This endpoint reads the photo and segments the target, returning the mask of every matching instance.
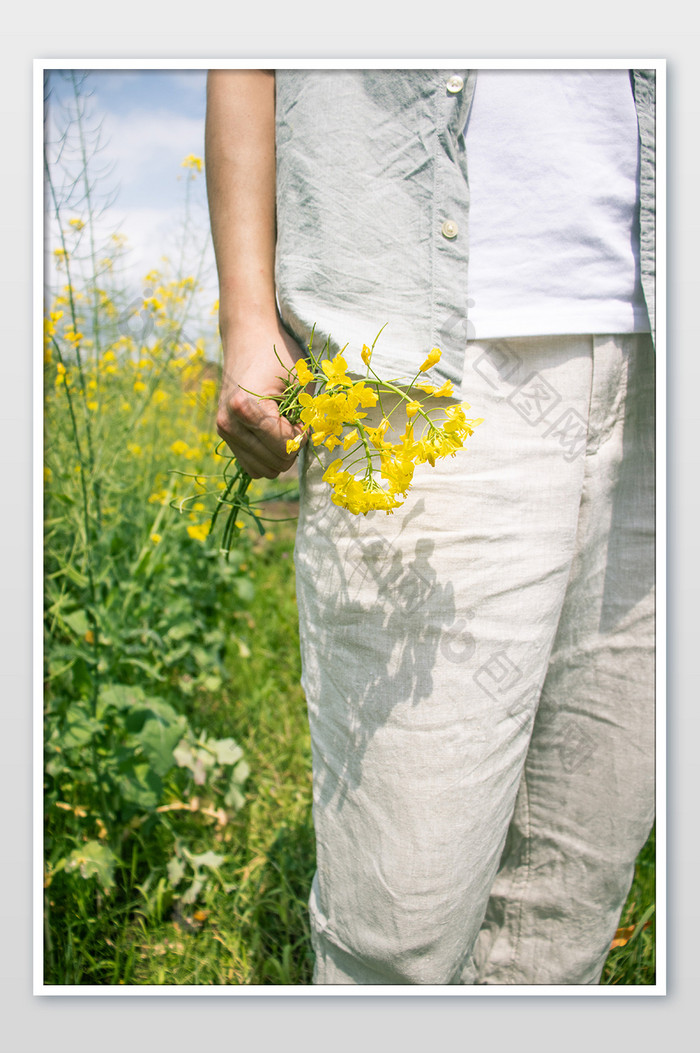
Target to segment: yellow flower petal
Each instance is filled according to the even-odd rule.
[[[305,385],[310,383],[314,380],[314,376],[309,369],[305,359],[299,359],[295,364],[295,369],[300,383]]]
[[[420,372],[425,372],[438,362],[441,357],[441,350],[435,346],[430,352],[426,359],[420,367]]]

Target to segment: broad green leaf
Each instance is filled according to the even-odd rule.
[[[152,811],[159,803],[163,792],[162,781],[148,763],[137,763],[133,764],[129,770],[122,772],[117,780],[120,792],[125,801],[133,805],[140,811]]]
[[[44,767],[45,773],[53,778],[57,778],[63,771],[69,770],[67,763],[62,754],[57,754],[54,757],[47,761]]]
[[[166,639],[176,642],[184,639],[193,635],[193,627],[191,621],[186,622],[182,622],[172,626],[165,635]]]
[[[141,698],[129,713],[127,719],[127,726],[130,731],[137,732],[141,730],[145,721],[155,717],[163,723],[170,724],[185,721],[179,736],[183,736],[187,726],[187,720],[175,711],[171,705],[156,695],[150,695]]]
[[[196,747],[183,739],[173,752],[176,763],[181,767],[186,767],[193,772],[194,782],[198,785],[203,785],[206,780],[206,771],[216,763],[216,757],[206,750]]]
[[[209,850],[209,851],[196,855],[188,853],[188,859],[196,871],[202,867],[214,868],[218,867],[224,862],[226,857]]]
[[[183,721],[186,728],[187,723],[186,718],[176,711],[173,706],[158,696],[153,696],[149,695],[144,700],[142,705],[145,715],[151,714],[166,724],[183,723]],[[181,734],[184,734],[184,727]]]
[[[236,811],[240,810],[245,803],[245,799],[238,786],[235,782],[232,782],[224,798],[224,803],[230,808]]]
[[[250,770],[249,766],[245,760],[241,760],[235,767],[232,774],[232,779],[240,784],[244,783],[250,774]]]
[[[99,691],[98,700],[100,704],[106,707],[111,706],[119,710],[132,708],[144,702],[144,689],[137,685],[110,684],[102,686]]]
[[[218,763],[226,765],[232,765],[237,763],[243,756],[243,751],[232,738],[209,741],[208,746],[215,751]]]
[[[194,762],[194,751],[191,745],[184,738],[173,751],[177,764],[182,767],[191,767]]]
[[[185,643],[166,651],[162,656],[164,663],[168,666],[173,666],[178,664],[190,651],[190,643]]]
[[[61,619],[78,637],[84,637],[90,628],[90,623],[86,611],[82,609],[69,613],[60,615]]]
[[[165,678],[160,672],[158,668],[152,663],[148,663],[140,659],[134,658],[126,657],[121,659],[123,664],[133,666],[145,672],[147,676],[159,682],[163,682]]]
[[[191,648],[191,654],[199,669],[204,670],[209,669],[213,666],[218,664],[218,659],[216,654],[199,645],[197,645]]]
[[[77,659],[78,655],[76,655],[72,658],[67,660],[63,659],[59,660],[50,659],[48,663],[48,674],[45,681],[50,681],[64,674],[70,670]]]
[[[167,724],[158,719],[147,719],[139,733],[135,736],[155,772],[160,776],[164,776],[176,762],[172,751],[181,739],[186,726],[186,720],[182,718],[174,724]]]
[[[90,841],[71,852],[64,867],[67,872],[78,870],[83,878],[97,877],[98,883],[106,892],[114,886],[114,867],[117,860],[112,851],[98,841]]]
[[[213,629],[204,634],[203,640],[206,646],[213,647],[224,646],[227,638],[221,629]]]
[[[75,702],[70,705],[66,713],[65,721],[61,735],[61,743],[64,749],[70,749],[81,748],[87,745],[102,729],[101,723],[90,716],[82,704]]]
[[[167,864],[167,873],[169,881],[173,888],[177,887],[184,877],[186,873],[186,868],[177,857],[173,857]]]
[[[204,882],[201,878],[196,878],[182,896],[181,899],[183,903],[194,903],[198,896],[204,886]]]

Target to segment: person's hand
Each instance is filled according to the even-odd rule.
[[[297,453],[288,454],[286,448],[287,440],[295,438],[301,429],[282,418],[273,397],[282,395],[287,384],[285,369],[290,369],[303,354],[302,350],[277,320],[270,324],[252,323],[231,331],[224,340],[224,368],[216,423],[218,434],[228,445],[242,469],[254,478],[275,478],[293,465]]]

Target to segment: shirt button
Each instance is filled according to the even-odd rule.
[[[446,85],[447,91],[454,94],[460,92],[464,86],[464,82],[463,78],[457,75],[453,75],[447,80]]]
[[[451,239],[457,236],[458,232],[458,226],[456,222],[451,220],[447,220],[442,224],[441,231],[444,237]]]

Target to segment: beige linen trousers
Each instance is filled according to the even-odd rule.
[[[484,422],[456,457],[418,468],[408,500],[392,515],[355,516],[332,505],[320,462],[305,451],[301,471],[301,508],[295,552],[303,673],[312,738],[317,868],[309,902],[316,963],[314,984],[441,985],[597,984],[633,875],[635,859],[650,831],[654,815],[654,571],[655,567],[654,354],[648,333],[618,336],[553,336],[469,343],[461,395]]]

